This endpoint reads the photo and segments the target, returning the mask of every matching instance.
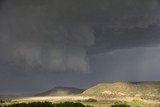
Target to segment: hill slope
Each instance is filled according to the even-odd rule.
[[[74,95],[81,94],[84,90],[85,89],[81,89],[70,87],[58,87],[54,88],[45,92],[39,94],[36,96],[61,96]]]
[[[160,82],[118,82],[116,83],[109,84],[107,83],[102,83],[88,89],[82,93],[82,95],[89,96],[94,96],[103,98],[107,98],[122,97],[135,97],[147,99],[156,99],[160,100]]]

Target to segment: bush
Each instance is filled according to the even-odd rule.
[[[29,104],[25,103],[15,104],[4,106],[5,107],[53,107],[52,103],[46,102],[41,103],[43,102],[34,102],[32,103],[27,103]]]
[[[0,103],[4,103],[5,101],[4,100],[0,100]]]
[[[62,103],[56,104],[56,107],[85,107],[83,104],[79,103],[67,102]]]
[[[0,103],[11,102],[11,99],[0,99]]]
[[[112,107],[130,107],[130,105],[122,104],[116,104],[114,105],[110,106]]]
[[[85,100],[87,102],[97,102],[97,100],[92,98]]]
[[[143,102],[139,100],[132,100],[131,105],[140,106],[140,107],[143,106],[147,105]]]
[[[67,102],[55,104],[53,104],[49,102],[35,102],[31,103],[27,103],[29,104],[25,103],[15,104],[5,106],[3,107],[87,107],[85,106],[83,104],[79,103]],[[90,106],[86,106],[88,107],[92,107]]]

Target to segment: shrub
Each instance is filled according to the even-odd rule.
[[[116,104],[114,105],[110,106],[112,107],[130,107],[130,105],[122,104]]]
[[[7,107],[53,107],[52,103],[46,102],[41,103],[43,102],[34,102],[32,103],[27,103],[29,104],[25,103],[15,104],[4,106]]]
[[[97,102],[97,100],[92,98],[90,98],[84,101],[88,102]]]
[[[0,100],[0,103],[4,103],[4,100]]]
[[[0,103],[11,102],[11,99],[5,98],[7,99],[0,99]]]
[[[3,107],[86,107],[86,106],[82,105],[84,104],[79,103],[67,102],[55,104],[53,104],[49,102],[35,102],[31,103],[26,104],[28,103],[26,103],[14,104],[6,106]],[[91,107],[92,106],[88,106],[87,107]]]
[[[139,100],[132,100],[131,104],[137,106],[137,107],[140,106],[145,106],[145,103]]]
[[[56,107],[85,107],[83,104],[79,103],[67,102],[62,103],[56,104]]]

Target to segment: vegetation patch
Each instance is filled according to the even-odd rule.
[[[88,106],[86,106],[80,103],[67,102],[55,104],[53,104],[49,102],[34,102],[30,103],[26,104],[28,103],[23,103],[8,105],[3,106],[6,107],[92,107],[87,105]]]
[[[147,105],[143,102],[139,100],[132,100],[134,101],[130,102],[132,106],[133,105],[137,107],[146,107]]]
[[[160,98],[160,94],[159,92],[160,86],[159,82],[136,82],[132,83],[128,82],[118,82],[116,83],[112,83],[110,84],[106,83],[102,83],[92,87],[84,91],[81,95],[88,96],[94,96],[98,97],[102,99],[113,98],[119,98],[130,97],[134,97],[143,99],[148,100],[148,99],[151,100],[159,100]]]
[[[122,104],[116,104],[114,105],[110,106],[112,107],[130,107],[130,105]]]
[[[6,98],[4,99],[0,99],[0,105],[2,103],[11,102],[11,99]]]
[[[85,102],[97,102],[97,100],[92,98],[88,98],[90,99],[86,99]]]

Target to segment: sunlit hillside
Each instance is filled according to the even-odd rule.
[[[88,89],[82,93],[82,95],[89,96],[94,96],[102,98],[109,98],[126,97],[133,97],[145,99],[160,100],[160,82],[119,82],[115,83],[101,83]]]

